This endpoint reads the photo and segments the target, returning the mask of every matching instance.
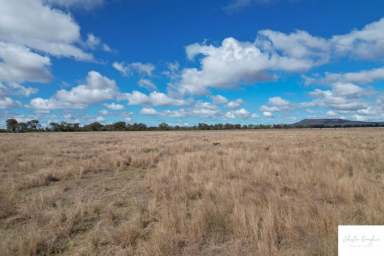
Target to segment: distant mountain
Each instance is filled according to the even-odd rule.
[[[354,121],[342,119],[305,119],[298,122],[291,125],[291,126],[296,127],[354,127],[379,126],[383,126],[384,122],[374,122]]]

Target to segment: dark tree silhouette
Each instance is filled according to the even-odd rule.
[[[12,132],[16,132],[18,125],[18,123],[16,119],[8,119],[6,122],[6,126],[8,131]]]

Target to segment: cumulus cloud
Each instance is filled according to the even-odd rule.
[[[225,38],[220,45],[194,43],[187,46],[186,52],[188,59],[198,61],[199,67],[186,68],[180,71],[179,88],[180,93],[199,94],[207,94],[210,88],[231,88],[249,84],[277,79],[279,73],[304,73],[314,67],[322,65],[336,58],[343,58],[352,56],[361,59],[370,59],[379,60],[383,57],[384,47],[384,18],[363,28],[343,35],[337,35],[330,38],[317,37],[299,30],[289,34],[271,30],[262,30],[258,32],[254,42],[240,41],[234,38]],[[377,79],[382,79],[382,69],[376,69],[367,73],[353,74],[346,74],[346,77],[328,77],[332,80],[341,79],[347,80],[341,82],[353,82]]]
[[[243,108],[235,110],[232,111],[228,111],[226,114],[225,112],[225,117],[231,119],[247,119],[253,116],[250,112]]]
[[[308,32],[299,30],[293,33],[289,34],[284,33],[271,30],[263,30],[258,33],[257,44],[262,48],[267,49],[271,52],[281,52],[287,57],[298,60],[306,60],[310,65],[310,67],[322,64],[328,62],[330,54],[331,45],[327,39],[312,36]]]
[[[76,44],[80,42],[80,26],[73,20],[72,16],[57,9],[54,9],[44,4],[39,0],[22,0],[16,1],[0,0],[0,41],[20,45],[52,55],[66,57],[72,57],[81,60],[92,60],[93,57],[79,48]]]
[[[368,70],[363,70],[355,72],[337,73],[326,73],[324,77],[317,78],[309,77],[304,77],[306,84],[324,84],[345,83],[368,84],[378,81],[384,80],[384,67],[379,67],[381,68],[376,68]]]
[[[361,59],[372,59],[376,60],[384,57],[384,18],[383,18],[375,22],[370,23],[361,29],[360,30],[356,29],[351,32],[347,34],[335,36],[330,40],[337,54],[345,56],[350,56]]]
[[[254,81],[268,80],[272,78],[264,72],[268,64],[268,56],[266,56],[254,45],[250,43],[242,43],[233,38],[226,38],[219,47],[196,44],[187,47],[187,54],[191,59],[198,55],[203,55],[201,62],[201,69],[193,68],[187,68],[182,71],[181,86],[181,92],[193,94],[202,94],[207,93],[207,89],[211,87],[222,88],[227,88],[234,87],[243,83],[250,83]]]
[[[116,111],[124,109],[124,106],[120,104],[115,103],[111,103],[109,104],[104,104],[104,105],[107,109]]]
[[[167,70],[163,71],[162,74],[163,74],[172,80],[175,80],[179,78],[180,72],[180,64],[177,62],[170,62],[172,63],[167,63]]]
[[[16,101],[15,101],[9,97],[4,97],[0,96],[0,109],[6,109],[20,106],[20,103]]]
[[[242,99],[230,100],[229,100],[225,97],[221,95],[213,95],[212,97],[211,95],[212,102],[217,105],[224,105],[229,108],[231,109],[235,109],[240,107],[244,102]]]
[[[154,108],[146,107],[145,107],[141,109],[140,113],[144,115],[157,115],[158,113]]]
[[[336,95],[343,97],[356,97],[361,96],[366,93],[364,91],[361,87],[351,83],[336,83],[333,85],[333,89],[332,92]]]
[[[169,106],[173,105],[177,106],[184,105],[185,101],[181,99],[172,98],[166,94],[159,92],[155,91],[150,93],[148,95],[138,91],[134,91],[130,93],[126,93],[124,97],[125,98],[127,99],[129,104],[132,105],[144,105],[165,106]]]
[[[35,98],[31,100],[30,105],[33,108],[39,111],[49,111],[60,107],[58,103],[55,100],[51,99]]]
[[[293,72],[303,72],[325,61],[325,53],[318,53],[318,50],[325,51],[327,47],[324,43],[322,39],[312,37],[308,34],[299,31],[289,35],[270,31],[261,31],[255,42],[241,42],[233,38],[228,38],[224,40],[220,46],[198,44],[194,44],[187,46],[186,51],[189,59],[193,59],[197,56],[203,56],[200,60],[201,68],[188,68],[183,70],[181,76],[180,87],[181,93],[202,94],[207,93],[208,88],[228,88],[235,87],[240,85],[276,79],[274,72],[278,71]],[[297,50],[289,49],[296,46]],[[283,46],[289,43],[289,46]]]
[[[214,104],[224,104],[228,103],[228,99],[221,95],[213,95],[215,96],[211,96],[212,100]]]
[[[31,87],[24,86],[16,82],[0,82],[0,96],[13,95],[23,96],[27,97],[34,94],[38,92],[38,89]]]
[[[115,62],[111,65],[123,75],[126,76],[136,73],[137,74],[145,76],[152,76],[154,69],[155,71],[155,67],[152,63],[147,63],[135,62],[127,64],[123,62]]]
[[[235,99],[237,100],[230,101],[226,104],[228,108],[234,109],[240,107],[243,103],[244,101],[241,99]]]
[[[186,110],[182,108],[181,109],[175,110],[166,110],[162,112],[162,114],[169,117],[178,118],[186,117],[187,116],[191,114]]]
[[[95,71],[90,71],[87,76],[85,83],[80,85],[76,86],[69,90],[59,90],[52,98],[46,99],[40,98],[36,98],[32,99],[30,103],[31,107],[40,110],[46,110],[62,108],[83,108],[89,105],[104,101],[112,99],[119,94],[117,85],[116,85],[115,81],[108,78]]]
[[[193,107],[191,111],[191,115],[202,117],[214,117],[219,115],[220,111],[220,109],[215,105],[208,102],[197,102]]]
[[[150,107],[144,107],[140,112],[141,114],[148,115],[156,115],[175,118],[195,117],[202,118],[215,118],[238,119],[245,119],[252,118],[256,117],[256,114],[250,112],[243,108],[237,109],[232,110],[225,112],[216,105],[209,102],[201,101],[197,101],[190,105],[185,108],[182,108],[170,110],[170,109],[162,111],[158,111]]]
[[[362,121],[369,120],[382,120],[384,117],[384,102],[382,96],[380,96],[375,100],[370,100],[369,102],[365,102],[360,98],[344,98],[338,101],[330,99],[322,100],[325,102],[320,102],[320,104],[326,104],[324,105],[332,110],[327,111],[327,115],[332,117],[349,118]]]
[[[219,117],[222,113],[219,108],[215,105],[208,102],[203,102],[199,101],[190,106],[187,108],[182,108],[174,110],[167,110],[157,113],[160,115],[176,118],[190,117],[211,118],[215,117]]]
[[[272,116],[274,112],[279,112],[291,110],[293,108],[293,104],[286,100],[280,97],[270,97],[267,104],[261,106],[260,110],[263,114],[263,115],[267,117],[271,117]]]
[[[264,117],[268,117],[269,118],[273,117],[273,113],[268,111],[263,111],[262,113]]]
[[[49,57],[44,57],[31,51],[31,50],[25,47],[12,44],[6,43],[0,41],[0,81],[13,82],[22,82],[26,81],[35,82],[48,82],[51,78],[51,76],[49,68],[51,64]]]
[[[95,71],[90,71],[86,79],[86,83],[82,85],[78,85],[70,90],[59,90],[56,95],[56,99],[61,102],[63,102],[77,106],[84,106],[95,103],[110,99],[116,96],[118,88],[114,80],[112,80],[102,75]]]
[[[361,97],[365,95],[365,91],[360,87],[354,84],[348,83],[339,83],[332,85],[331,90],[326,90],[316,89],[309,94],[316,100],[308,103],[303,103],[304,106],[318,106],[327,107],[335,111],[355,111],[362,110],[367,108],[367,104],[361,101]]]

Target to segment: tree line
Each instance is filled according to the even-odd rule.
[[[99,122],[94,122],[84,125],[80,125],[79,123],[61,122],[51,122],[47,127],[43,127],[38,120],[32,120],[24,122],[19,122],[15,119],[8,119],[6,122],[6,129],[2,132],[16,132],[20,133],[27,132],[72,132],[105,131],[149,131],[160,130],[164,131],[171,130],[219,130],[242,129],[256,129],[258,128],[263,129],[272,128],[272,125],[250,125],[232,124],[228,123],[224,124],[213,124],[199,123],[198,125],[190,126],[183,126],[175,125],[173,126],[164,122],[159,124],[158,126],[148,126],[143,123],[128,123],[121,121],[110,124],[103,124]]]
[[[347,125],[334,125],[330,126],[322,125],[299,125],[277,124],[270,125],[260,124],[250,124],[246,125],[242,124],[221,123],[213,124],[199,123],[198,125],[188,126],[170,125],[164,122],[159,124],[158,126],[148,126],[143,123],[128,123],[121,121],[110,124],[102,124],[99,122],[94,122],[84,125],[80,125],[79,123],[59,122],[61,123],[51,122],[48,126],[44,127],[40,124],[39,120],[32,120],[24,122],[19,122],[15,119],[8,119],[6,122],[6,129],[0,129],[0,132],[14,132],[18,133],[31,132],[79,132],[102,131],[153,131],[160,130],[158,131],[179,130],[228,130],[251,129],[279,129],[302,128],[337,128],[360,127],[378,127],[384,125],[378,123]]]

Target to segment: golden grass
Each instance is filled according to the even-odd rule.
[[[0,134],[0,255],[241,255],[337,255],[337,224],[384,224],[384,203],[382,199],[384,175],[384,129],[358,129],[236,131],[220,132],[154,132],[19,134]]]

